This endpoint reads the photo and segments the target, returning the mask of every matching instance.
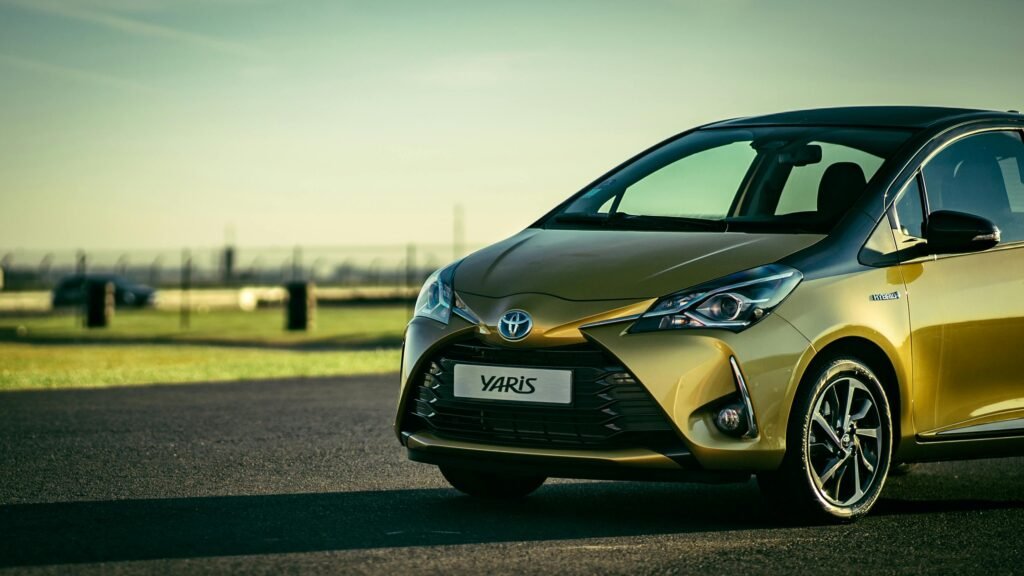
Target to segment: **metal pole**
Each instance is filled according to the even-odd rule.
[[[14,255],[11,253],[6,253],[0,261],[0,290],[4,290],[6,276],[9,275],[9,270],[13,262]]]
[[[87,271],[87,256],[84,250],[79,250],[76,255],[76,274],[81,280],[80,289],[82,306],[76,307],[76,318],[75,316],[76,325],[84,326],[86,321],[86,315],[83,313],[86,301],[86,280],[85,276]]]
[[[117,261],[115,265],[117,273],[122,276],[126,276],[127,274],[129,263],[129,256],[126,254],[122,254]]]
[[[223,248],[221,263],[221,280],[224,285],[231,285],[234,280],[235,272],[236,252],[234,246],[228,245]]]
[[[222,256],[222,282],[227,285],[233,284],[235,277],[235,271],[237,256],[235,246],[235,233],[234,226],[229,224],[225,228],[225,244]]]
[[[39,281],[47,288],[51,288],[51,271],[54,254],[50,253],[46,253],[40,262],[38,274],[39,276]]]
[[[161,275],[162,257],[158,255],[153,261],[150,267],[150,272],[149,283],[154,288],[159,288],[161,280]]]
[[[190,295],[192,268],[192,258],[190,250],[184,249],[182,253],[181,284],[180,326],[183,330],[190,328]]]
[[[377,257],[372,260],[369,265],[367,271],[368,279],[371,286],[379,286],[380,282],[380,274],[381,258]]]
[[[293,250],[292,265],[292,281],[298,281],[302,279],[302,250],[300,246],[295,246]]]

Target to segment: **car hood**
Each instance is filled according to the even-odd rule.
[[[760,234],[709,232],[584,230],[556,230],[528,229],[510,238],[481,250],[465,258],[456,269],[454,284],[457,292],[497,298],[526,293],[548,294],[567,300],[622,300],[658,297],[735,272],[774,262],[821,240],[824,235]]]

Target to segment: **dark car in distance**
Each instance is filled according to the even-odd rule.
[[[142,307],[152,304],[155,293],[154,289],[146,285],[134,283],[119,275],[107,274],[89,274],[72,276],[62,279],[54,289],[52,302],[54,307],[78,306],[84,303],[86,282],[109,282],[114,285],[115,293],[115,305],[119,307]]]

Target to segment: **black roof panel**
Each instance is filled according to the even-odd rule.
[[[970,119],[1009,117],[1019,119],[1021,114],[973,109],[913,106],[863,106],[813,109],[778,113],[760,116],[734,119],[707,125],[712,128],[726,127],[778,125],[824,125],[908,128],[924,128],[942,122],[959,118]]]

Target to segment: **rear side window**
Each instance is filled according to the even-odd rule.
[[[1024,182],[1022,178],[1024,163],[1024,143],[1019,132],[1010,130],[984,133],[964,138],[950,145],[933,158],[923,169],[930,211],[947,210],[968,213],[991,220],[1002,231],[1002,242],[1016,242],[1024,240]]]

